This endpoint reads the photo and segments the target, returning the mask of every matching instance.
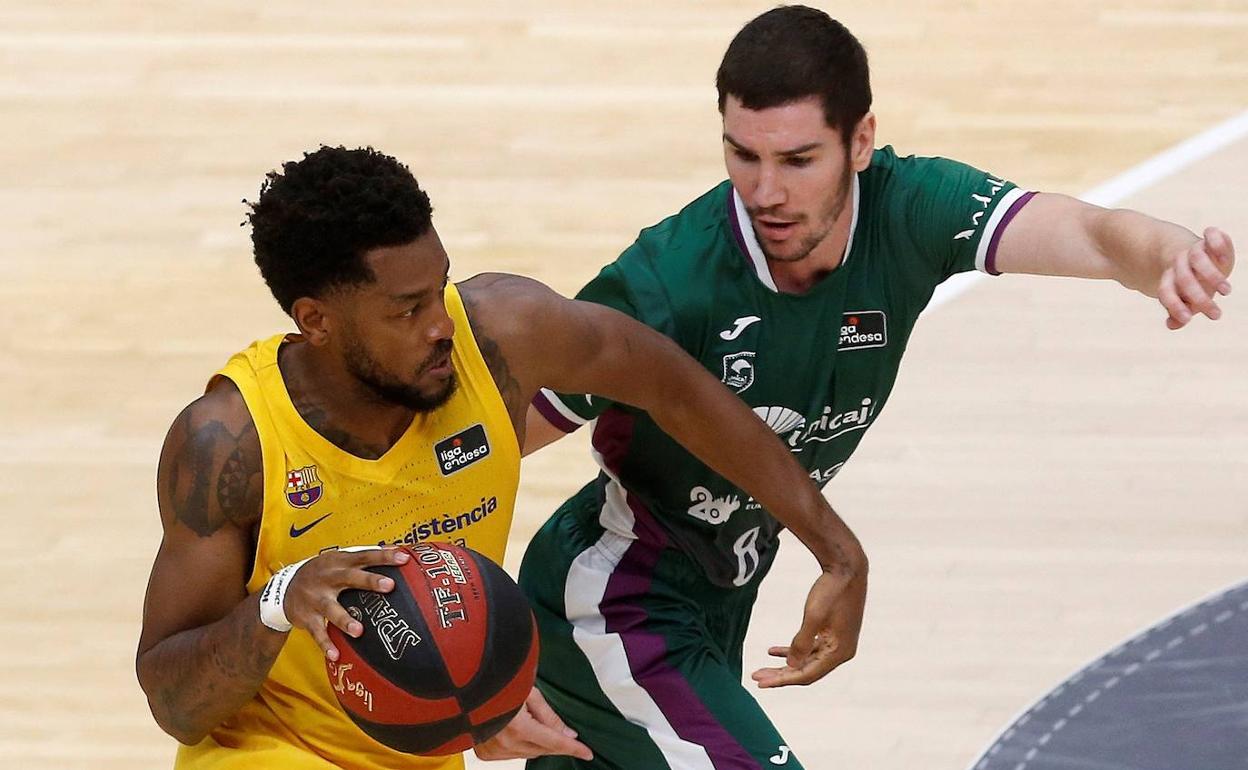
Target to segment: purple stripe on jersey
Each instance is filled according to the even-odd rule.
[[[598,418],[592,438],[593,447],[603,459],[606,469],[619,478],[624,459],[631,444],[635,419],[633,415],[613,407],[603,412]],[[670,545],[666,532],[642,501],[631,492],[624,489],[626,502],[633,514],[632,530],[635,537],[649,545],[664,549]]]
[[[592,445],[600,455],[607,470],[619,479],[622,466],[632,441],[634,422],[633,415],[613,407],[603,412],[598,418],[592,438]],[[625,498],[634,518],[632,530],[635,537],[649,544],[660,548],[667,547],[670,542],[665,531],[654,516],[638,498],[625,488]]]
[[[577,430],[580,426],[567,418],[554,406],[543,392],[539,390],[531,403],[537,410],[551,425],[565,433],[571,433]]]
[[[734,198],[734,188],[729,186],[726,203],[727,209],[727,217],[731,224],[733,233],[737,244],[751,271],[755,270],[752,258],[748,246],[741,229],[741,224],[737,216]]]
[[[991,237],[986,255],[985,264],[985,271],[993,276],[1002,274],[995,268],[996,253],[1001,236],[1010,222],[1017,213],[1035,194],[1035,191],[1025,193],[1011,205],[995,229]]]
[[[634,599],[648,594],[661,548],[639,540],[629,547],[609,579],[599,608],[606,622],[605,630],[620,636],[633,679],[646,691],[680,738],[704,747],[715,770],[758,770],[760,766],[749,753],[713,715],[684,676],[668,662],[667,644],[662,635],[646,630],[648,618],[646,610]],[[630,505],[641,519],[651,517],[630,500]]]
[[[622,465],[632,440],[634,418],[631,415],[617,408],[609,407],[597,419],[591,442],[594,448],[602,457],[607,469],[618,477]]]
[[[632,493],[626,491],[626,501],[634,516],[634,532],[641,541],[660,548],[670,547],[670,541],[665,530],[659,523],[657,519],[639,499]]]

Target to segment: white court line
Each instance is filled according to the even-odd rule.
[[[1100,206],[1110,207],[1222,149],[1248,135],[1248,110],[1237,115],[1151,158],[1079,196],[1081,200]],[[946,303],[965,292],[988,275],[972,271],[955,275],[937,287],[926,309],[930,310]]]
[[[1248,135],[1248,110],[1237,115],[1153,157],[1083,194],[1080,199],[1102,206],[1111,206],[1150,186]],[[976,271],[957,275],[940,286],[929,303],[928,309],[945,303],[969,289],[976,281],[989,277]],[[988,745],[995,748],[1005,735],[1022,717],[1040,706],[1048,696],[1046,692],[1009,719]],[[1215,597],[1234,589],[1239,583],[1212,593],[1184,609],[1170,615],[1168,619],[1190,610]],[[1065,682],[1109,655],[1108,653],[1082,666],[1074,672],[1060,680],[1059,689]],[[1119,648],[1165,622],[1154,622],[1126,639]],[[967,770],[975,770],[981,757],[976,757]],[[1131,669],[1138,668],[1133,662]]]

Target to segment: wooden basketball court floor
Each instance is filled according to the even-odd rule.
[[[6,515],[0,546],[0,761],[11,768],[168,768],[173,744],[152,723],[132,671],[145,577],[159,537],[152,485],[157,451],[168,423],[226,357],[255,338],[289,327],[252,268],[239,199],[254,195],[265,171],[320,142],[375,145],[407,161],[432,195],[457,278],[487,269],[525,272],[570,293],[647,226],[722,178],[712,76],[726,42],[764,3],[461,2],[452,7],[399,4],[0,2],[0,502]],[[1221,322],[1168,333],[1159,308],[1114,286],[1010,277],[982,281],[920,322],[889,409],[828,493],[872,554],[872,590],[859,658],[815,686],[760,696],[807,767],[964,768],[1012,716],[1063,676],[1154,620],[1244,576],[1248,562],[1248,311],[1242,274]],[[872,54],[881,139],[902,151],[957,157],[1039,189],[1079,193],[1248,108],[1248,5],[1243,1],[992,2],[824,4],[862,38]],[[1121,201],[1196,228],[1219,223],[1248,248],[1248,142],[1237,141]],[[578,436],[527,460],[509,562],[513,568],[537,523],[592,472]],[[764,646],[790,638],[811,569],[791,541],[759,601],[746,666],[762,664]]]

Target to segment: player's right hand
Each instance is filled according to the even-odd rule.
[[[1173,331],[1182,328],[1197,314],[1202,313],[1212,320],[1220,319],[1222,311],[1214,300],[1219,294],[1226,296],[1232,290],[1228,278],[1234,268],[1235,254],[1233,243],[1226,233],[1216,228],[1206,228],[1201,239],[1176,256],[1163,273],[1157,292],[1158,300],[1167,311],[1166,326]]]
[[[326,632],[327,623],[331,623],[349,636],[358,638],[363,632],[362,624],[350,616],[337,600],[341,591],[350,588],[386,593],[394,589],[394,580],[364,569],[370,566],[391,565],[396,566],[406,563],[410,558],[409,552],[402,548],[389,547],[354,551],[334,550],[321,553],[299,568],[292,579],[283,602],[286,615],[292,625],[307,630],[330,661],[336,661],[340,654]]]
[[[785,666],[759,669],[752,674],[752,679],[762,688],[812,684],[855,655],[865,607],[866,573],[847,579],[833,572],[824,571],[816,581],[807,597],[802,626],[789,645],[768,648],[769,655],[785,659]]]

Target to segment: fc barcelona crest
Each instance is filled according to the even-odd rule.
[[[316,465],[312,465],[296,470],[289,471],[286,489],[286,496],[290,505],[299,508],[308,508],[321,499],[323,490],[323,485],[317,473]]]

